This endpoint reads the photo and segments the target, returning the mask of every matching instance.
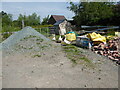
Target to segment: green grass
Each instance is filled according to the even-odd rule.
[[[45,45],[43,46],[39,46],[39,48],[43,50],[49,46]]]
[[[67,46],[62,46],[63,50],[66,54],[66,55],[73,63],[74,64],[84,64],[88,66],[92,66],[92,64],[91,60],[90,60],[84,55],[82,51],[79,50],[76,46],[72,45],[65,45]]]
[[[35,36],[30,35],[26,37],[25,37],[19,41],[28,40],[26,39],[37,37]]]
[[[43,39],[39,38],[37,38],[36,41],[44,42],[43,41]]]
[[[55,37],[57,41],[59,39],[60,35],[57,35]]]
[[[33,49],[33,47],[29,47],[28,49],[31,50],[29,49]]]
[[[37,38],[36,41],[38,41],[43,42],[44,40],[39,37],[31,35],[30,35],[26,37],[25,37],[19,41],[21,41],[26,40],[30,38]]]
[[[35,30],[47,37],[51,36],[50,35],[50,33],[48,32],[50,32],[49,28],[45,27],[41,28],[35,28]]]
[[[111,29],[107,31],[107,36],[115,36],[115,33],[114,29]]]
[[[34,28],[42,28],[53,27],[53,25],[39,25],[35,26],[31,26]]]
[[[5,25],[3,26],[2,27],[0,31],[0,33],[10,32],[12,32],[8,34],[8,33],[2,35],[2,39],[1,40],[3,41],[8,38],[8,37],[12,35],[11,33],[14,32],[19,31],[21,29],[18,27],[11,26]]]
[[[32,56],[34,57],[41,57],[41,55],[37,54],[37,55]]]
[[[80,57],[80,59],[85,61],[86,62],[91,63],[91,62],[88,58],[84,57]]]

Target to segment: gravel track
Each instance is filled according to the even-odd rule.
[[[45,37],[29,27],[27,27],[20,31],[10,37],[5,41],[4,42],[2,51],[3,55],[2,61],[2,82],[2,87],[5,88],[118,88],[118,66],[117,66],[111,61],[106,58],[96,54],[88,50],[86,50],[79,48],[83,53],[85,55],[92,61],[95,66],[94,68],[92,67],[88,67],[84,64],[80,64],[76,65],[71,62],[71,60],[66,57],[66,55],[61,47],[61,44],[53,42],[46,38]],[[35,36],[37,37],[29,37],[30,35]],[[10,41],[11,44],[7,45]],[[19,34],[23,34],[24,35],[19,35]],[[14,39],[17,38],[17,40]],[[27,33],[29,34],[24,34]],[[26,39],[24,38],[27,37]]]

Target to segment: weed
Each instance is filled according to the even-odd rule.
[[[34,57],[41,57],[41,55],[37,54],[37,55],[32,56]]]
[[[40,47],[43,49],[47,47],[49,46],[44,46],[46,45]]]
[[[36,41],[44,42],[43,41],[43,39],[39,38],[37,38]]]
[[[38,42],[35,44],[39,45],[42,43]]]
[[[70,45],[66,45],[68,46],[62,46],[64,51],[65,51],[67,57],[75,64],[77,64],[81,62],[84,62],[84,64],[87,64],[85,65],[90,66],[92,65],[92,63],[86,56],[82,54],[83,52],[79,50],[76,46]],[[89,64],[90,65],[88,65],[88,64]]]
[[[57,41],[59,39],[60,35],[57,35],[55,37]]]
[[[28,49],[33,49],[33,47],[29,47]]]
[[[30,36],[25,37],[19,41],[30,39],[28,38],[34,38],[38,36],[28,35]]]
[[[49,44],[49,46],[52,46],[52,44]]]
[[[87,58],[84,56],[82,57],[80,57],[80,59],[86,61],[86,62],[91,63],[91,61]]]

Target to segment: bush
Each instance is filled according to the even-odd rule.
[[[2,29],[2,33],[7,32],[12,32],[19,31],[21,29],[19,27],[7,26],[3,26]]]
[[[108,36],[115,36],[115,32],[114,29],[110,29],[112,30],[108,30],[107,35]]]
[[[3,36],[2,41],[8,38],[12,33],[20,30],[20,28],[19,27],[7,26],[4,25],[2,28],[2,38]]]

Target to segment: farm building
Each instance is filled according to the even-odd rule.
[[[54,25],[55,29],[55,34],[65,35],[63,34],[67,33],[65,32],[72,31],[71,27],[71,23],[70,23],[65,19],[57,21]]]
[[[72,31],[72,27],[71,29],[72,24],[63,16],[59,15],[51,15],[51,17],[49,19],[48,23],[54,25],[54,27],[50,27],[50,34],[63,35],[67,32],[70,31]]]
[[[62,15],[51,15],[51,16],[48,21],[48,24],[52,24],[52,25],[56,23],[56,22],[60,20],[67,19]]]

